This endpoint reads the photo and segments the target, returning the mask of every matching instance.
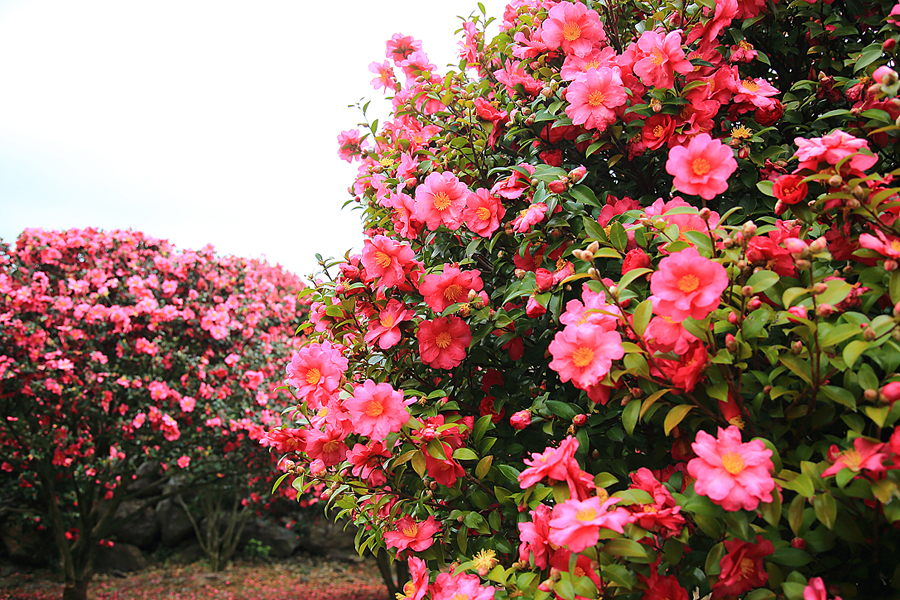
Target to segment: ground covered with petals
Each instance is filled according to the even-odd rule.
[[[151,568],[122,577],[100,575],[96,577],[89,593],[91,600],[148,600],[162,598],[181,600],[198,600],[210,598],[225,600],[294,600],[308,598],[320,600],[385,600],[387,593],[374,561],[370,559],[359,564],[324,561],[303,557],[294,557],[281,561],[242,561],[233,563],[222,573],[211,573],[202,562],[187,564],[168,564]],[[0,600],[58,600],[62,595],[62,579],[49,571],[30,571],[22,570],[0,578]]]

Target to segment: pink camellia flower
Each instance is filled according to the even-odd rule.
[[[332,466],[342,462],[346,458],[349,448],[343,441],[345,437],[344,432],[337,428],[327,425],[324,431],[313,429],[308,431],[305,451],[313,461],[320,460],[324,466]]]
[[[518,522],[521,543],[518,550],[520,562],[528,563],[531,555],[534,555],[534,565],[542,569],[546,568],[548,557],[553,551],[549,538],[550,531],[549,522],[551,518],[551,506],[540,504],[530,512],[531,522]]]
[[[461,319],[455,316],[437,318],[432,321],[424,321],[420,323],[417,335],[422,362],[433,368],[446,369],[451,369],[459,365],[465,357],[466,351],[472,338],[471,331],[468,325]]]
[[[481,585],[479,577],[475,575],[461,574],[439,573],[433,587],[433,600],[493,600],[495,588],[491,586],[485,587]]]
[[[672,254],[660,261],[659,269],[651,275],[650,287],[653,301],[653,309],[656,314],[680,322],[689,317],[700,320],[709,315],[719,304],[721,295],[728,285],[728,277],[725,268],[720,264],[700,255],[696,249],[692,247]]]
[[[629,511],[617,507],[611,511],[607,510],[621,499],[613,497],[607,498],[602,504],[598,495],[585,500],[570,499],[563,503],[554,506],[551,519],[549,523],[550,528],[549,541],[558,546],[564,546],[573,552],[580,552],[589,547],[596,545],[599,540],[599,532],[601,528],[609,529],[624,534],[624,525],[634,521],[634,517]]]
[[[297,394],[307,399],[311,406],[318,408],[326,404],[330,396],[338,389],[342,377],[348,366],[348,361],[334,345],[327,341],[322,344],[314,343],[308,345],[295,352],[290,363],[286,368],[287,376],[286,383],[297,388]]]
[[[900,238],[893,236],[888,236],[878,229],[874,230],[876,236],[866,233],[859,235],[859,244],[864,248],[876,251],[884,257],[892,259],[896,259],[900,258]]]
[[[422,522],[417,522],[407,515],[394,522],[394,530],[386,532],[384,536],[385,543],[388,548],[396,548],[400,550],[410,549],[416,552],[422,552],[431,546],[434,541],[434,535],[442,529],[436,522],[432,515]]]
[[[887,445],[862,437],[858,437],[853,440],[854,448],[837,454],[834,464],[822,473],[822,478],[835,475],[846,467],[856,474],[863,471],[870,475],[885,471],[884,463],[890,456],[883,451]],[[836,451],[837,447],[831,447]]]
[[[463,218],[467,227],[474,233],[482,237],[490,237],[498,228],[506,212],[499,199],[494,196],[486,188],[479,188],[476,192],[468,195],[466,201],[466,207],[463,212]]]
[[[192,412],[195,406],[196,401],[193,397],[187,396],[183,396],[179,401],[180,408],[184,412]]]
[[[182,469],[186,469],[189,466],[191,461],[190,457],[186,456],[180,456],[182,457],[178,458],[177,463],[178,467]]]
[[[811,577],[803,591],[803,600],[827,600],[827,590],[823,579],[819,577]],[[841,596],[835,596],[833,600],[841,600]]]
[[[396,391],[390,384],[384,383],[377,384],[369,378],[361,385],[355,386],[353,397],[346,399],[344,405],[350,414],[354,431],[375,440],[383,440],[389,432],[400,431],[402,427],[410,418],[402,392]]]
[[[674,187],[683,193],[699,195],[708,201],[728,189],[728,179],[738,166],[731,149],[705,132],[692,137],[687,146],[676,146],[670,150],[666,164],[666,171],[674,177]]]
[[[399,326],[403,321],[411,320],[415,315],[415,311],[406,309],[405,305],[396,299],[391,299],[384,308],[378,313],[377,318],[373,318],[369,323],[369,328],[363,340],[370,345],[377,342],[379,347],[383,349],[391,348],[398,343],[401,337]]]
[[[419,288],[420,293],[424,296],[425,303],[434,311],[440,313],[453,304],[466,301],[470,291],[480,292],[484,287],[478,270],[462,271],[456,265],[445,265],[442,273],[438,273],[426,275]]]
[[[517,430],[521,430],[527,427],[531,422],[531,413],[527,410],[523,410],[515,413],[510,417],[510,423],[513,428]]]
[[[382,88],[386,91],[394,91],[396,86],[393,69],[388,61],[383,61],[383,63],[376,62],[371,63],[368,68],[373,73],[378,76],[371,81],[372,86],[377,90]]]
[[[566,91],[566,99],[569,104],[566,108],[566,114],[575,125],[582,125],[588,129],[596,129],[603,132],[617,118],[613,109],[626,103],[628,95],[622,81],[618,67],[602,67],[595,69],[591,69],[577,80],[570,84]]]
[[[566,305],[566,309],[560,318],[560,322],[565,325],[577,325],[588,324],[598,326],[608,331],[615,330],[618,325],[620,312],[618,307],[605,303],[605,292],[595,292],[585,283],[582,287],[582,300],[570,300]]]
[[[760,439],[742,444],[740,430],[733,425],[724,430],[718,427],[718,438],[700,430],[691,446],[697,456],[688,463],[688,473],[696,479],[695,490],[698,494],[707,496],[728,511],[755,510],[761,502],[771,502],[775,483],[771,473],[774,467],[771,459],[772,453]]]
[[[621,334],[617,331],[610,331],[595,325],[585,324],[583,325],[569,325],[555,335],[554,339],[548,347],[554,359],[548,366],[559,374],[562,382],[571,380],[581,389],[585,389],[597,383],[609,372],[613,360],[621,359],[624,355]]]
[[[664,35],[655,31],[645,31],[638,40],[637,46],[645,56],[636,62],[633,68],[635,74],[640,77],[644,85],[665,88],[671,88],[674,84],[674,73],[688,74],[693,72],[693,66],[686,58],[681,45],[682,41],[680,29]]]
[[[520,211],[519,215],[514,219],[511,225],[514,231],[518,233],[525,233],[534,225],[543,221],[548,207],[545,203],[533,203],[527,208]]]
[[[363,141],[358,130],[355,129],[347,131],[343,131],[338,135],[339,153],[339,157],[348,162],[352,163],[354,159],[360,156],[364,147]]]
[[[411,579],[404,586],[402,592],[398,592],[397,600],[421,600],[428,591],[428,571],[425,562],[421,559],[413,556],[409,556],[407,562]]]
[[[651,345],[653,349],[662,352],[673,352],[677,355],[683,355],[690,349],[691,344],[698,339],[687,331],[680,322],[676,322],[668,317],[655,316],[651,319],[644,332],[644,339]]]
[[[463,212],[467,204],[467,198],[471,193],[465,185],[451,172],[439,173],[433,172],[426,178],[424,183],[418,186],[415,193],[415,218],[424,223],[429,230],[434,231],[442,224],[452,230],[456,230],[461,226]]]
[[[582,3],[562,2],[551,8],[541,27],[541,37],[548,49],[560,48],[567,54],[575,54],[582,57],[590,53],[593,48],[606,40],[606,36],[598,12],[589,9]]]
[[[354,476],[366,479],[375,471],[382,468],[385,459],[390,458],[391,454],[386,448],[382,441],[372,441],[366,445],[357,443],[347,456],[347,460],[353,465],[351,472]]]
[[[806,139],[798,136],[794,141],[798,148],[793,156],[801,160],[797,170],[809,169],[815,171],[819,170],[819,162],[825,162],[831,165],[835,165],[847,156],[854,155],[849,161],[850,168],[864,171],[874,165],[878,159],[876,155],[854,154],[863,149],[869,149],[867,140],[857,138],[840,130],[836,130],[832,133],[819,138]]]
[[[532,453],[531,459],[525,459],[524,463],[529,466],[518,477],[520,488],[525,489],[547,478],[553,481],[566,481],[569,488],[571,497],[578,499],[585,499],[589,491],[594,489],[593,479],[581,469],[574,457],[576,451],[579,445],[577,439],[572,436],[568,436],[560,444],[558,448],[546,448],[543,453]]]
[[[771,97],[780,93],[778,89],[774,87],[763,78],[748,78],[742,81],[735,80],[734,85],[734,89],[735,95],[732,101],[736,104],[744,103],[748,103],[758,108],[768,109],[775,105],[776,100]]]
[[[379,285],[386,288],[393,287],[404,282],[406,275],[406,267],[415,260],[415,255],[409,244],[402,244],[383,235],[376,235],[373,239],[365,239],[361,260],[366,272],[367,277],[371,280],[378,280]]]

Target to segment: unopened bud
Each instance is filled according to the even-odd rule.
[[[858,185],[853,188],[852,193],[855,199],[861,202],[863,202],[867,200],[869,193],[867,189],[860,185]]]
[[[737,155],[739,159],[746,160],[749,156],[750,152],[748,147],[744,146],[743,146],[738,150]]]
[[[742,246],[744,242],[744,236],[742,232],[736,232],[732,237],[732,239],[735,245]]]
[[[840,188],[843,184],[843,178],[839,175],[833,175],[827,180],[827,185],[832,188]]]
[[[588,252],[592,254],[595,254],[599,249],[599,242],[595,241],[594,241],[589,244],[589,245],[586,250]]]
[[[552,193],[556,194],[560,194],[566,191],[568,184],[568,180],[554,180],[548,184],[548,188]]]
[[[820,237],[815,240],[809,244],[809,251],[814,254],[821,253],[827,249],[827,241],[824,237]]]
[[[650,102],[650,107],[655,113],[659,113],[662,109],[662,105],[660,100],[656,98],[652,98]]]
[[[517,279],[522,279],[526,276],[526,271],[522,269],[515,269],[514,274]]]
[[[575,426],[583,426],[586,422],[588,417],[584,414],[576,414],[572,421]]]
[[[753,287],[749,285],[746,285],[741,288],[741,294],[745,297],[751,297],[753,294]]]
[[[794,549],[805,550],[806,546],[806,543],[804,539],[799,537],[794,537],[791,542],[791,545]]]
[[[747,306],[748,310],[753,311],[758,309],[762,306],[762,302],[758,297],[754,297],[749,300]]]
[[[827,284],[823,282],[817,282],[813,287],[813,294],[818,295],[823,293],[828,290],[827,289]]]
[[[798,270],[805,270],[809,269],[811,265],[810,261],[809,261],[805,259],[800,259],[795,261],[795,264]]]
[[[643,391],[639,386],[638,388],[637,386],[630,389],[630,393],[636,398],[640,398],[643,397]]]
[[[869,388],[864,391],[864,399],[870,402],[873,402],[878,399],[879,394],[877,390]]]
[[[867,326],[863,332],[864,339],[867,341],[874,341],[877,336],[875,330]]]
[[[860,207],[860,203],[857,199],[853,198],[847,200],[846,205],[850,210],[855,210],[859,208]]]
[[[596,268],[592,267],[590,268],[589,268],[587,272],[588,274],[592,279],[599,280],[601,279],[599,272]]]
[[[884,262],[884,269],[889,272],[892,272],[898,269],[898,262],[892,259],[886,259]]]
[[[726,349],[731,352],[735,352],[738,346],[736,339],[732,334],[726,334],[725,343]]]
[[[889,52],[894,50],[897,44],[897,40],[894,38],[888,38],[883,42],[882,47],[883,51]]]
[[[772,387],[771,385],[766,385],[763,389],[763,393],[766,395],[768,395],[771,393]]]
[[[737,313],[733,312],[730,312],[727,316],[727,320],[730,324],[734,325],[738,323],[738,318]]]
[[[833,314],[835,309],[832,305],[825,303],[826,304],[821,304],[816,307],[816,314],[821,317],[825,317],[825,318],[829,317]]]
[[[709,208],[705,207],[703,207],[699,212],[699,217],[705,221],[709,221],[710,217],[711,219],[712,212]]]
[[[792,343],[790,350],[791,354],[798,355],[803,351],[803,346],[802,342],[798,340]]]

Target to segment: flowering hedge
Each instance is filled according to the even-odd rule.
[[[307,309],[294,298],[303,286],[296,277],[260,261],[218,256],[208,247],[198,251],[178,251],[167,242],[130,231],[71,230],[56,232],[30,229],[21,234],[15,248],[0,245],[0,413],[0,469],[16,476],[3,478],[53,532],[66,577],[65,597],[84,597],[91,576],[94,551],[129,515],[116,514],[123,501],[152,496],[144,504],[158,501],[161,486],[176,474],[189,486],[216,485],[234,473],[256,486],[246,502],[260,501],[272,486],[270,454],[260,444],[267,427],[278,426],[289,397],[273,389],[283,367],[277,360],[295,346],[294,323]],[[132,483],[139,473],[145,476],[137,488]]]
[[[898,76],[893,70],[900,7],[887,2],[607,2],[516,0],[507,7],[498,36],[488,40],[484,11],[463,23],[459,70],[440,75],[414,38],[394,34],[373,83],[392,97],[392,116],[340,134],[340,156],[361,163],[353,190],[367,229],[362,252],[337,264],[339,272],[303,293],[312,300],[307,344],[294,354],[286,374],[304,415],[285,427],[294,444],[285,448],[297,489],[326,482],[325,498],[360,525],[359,545],[407,560],[411,577],[402,598],[668,598],[725,597],[809,599],[885,596],[900,587],[897,548],[900,391],[900,292],[897,165]]]

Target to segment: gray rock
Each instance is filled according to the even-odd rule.
[[[149,548],[155,544],[160,534],[160,527],[155,509],[151,507],[139,513],[122,525],[115,533],[116,538],[121,542],[144,548]],[[125,501],[116,510],[116,518],[124,517],[134,511],[144,503],[141,501]]]
[[[306,548],[310,553],[325,555],[337,559],[345,560],[351,555],[356,555],[355,544],[355,537],[358,529],[351,525],[344,528],[348,521],[342,520],[336,523],[324,516],[320,516],[309,528],[309,536],[305,543]]]
[[[178,546],[180,542],[194,535],[193,527],[186,513],[179,503],[173,498],[169,498],[158,502],[156,509],[156,518],[160,528],[162,544],[167,547],[174,547]]]
[[[138,547],[130,544],[118,542],[112,547],[100,546],[97,550],[94,564],[95,572],[100,574],[117,572],[129,572],[142,570],[148,566],[148,562]]]
[[[56,553],[56,548],[53,537],[48,528],[40,531],[35,523],[14,518],[4,521],[0,527],[0,536],[9,558],[14,561],[36,566],[44,566],[52,563]]]
[[[182,564],[190,564],[198,561],[205,556],[201,547],[197,540],[192,538],[183,542],[176,547],[170,557],[171,561]]]
[[[301,543],[298,536],[285,526],[275,522],[258,519],[249,519],[245,526],[238,545],[243,546],[251,539],[257,540],[264,546],[270,546],[270,557],[277,558],[286,558],[292,555]]]
[[[127,491],[131,493],[137,493],[139,497],[143,497],[150,493],[158,493],[158,489],[154,490],[150,489],[151,484],[159,478],[162,474],[160,467],[160,463],[156,461],[148,461],[141,464],[134,473],[136,477],[132,482],[127,485]]]

